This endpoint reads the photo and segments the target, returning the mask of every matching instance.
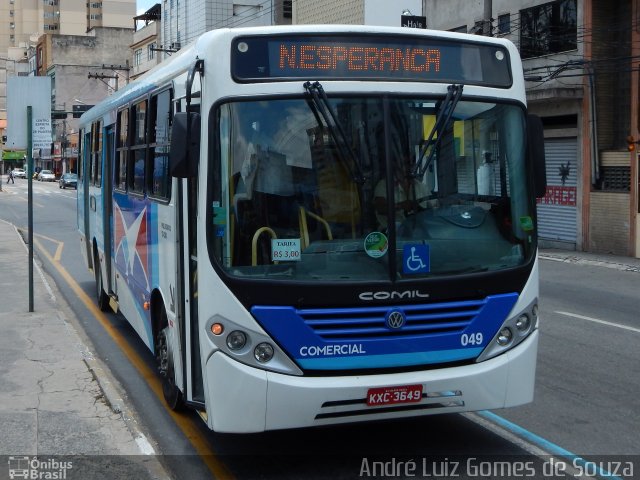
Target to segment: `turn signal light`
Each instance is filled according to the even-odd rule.
[[[217,335],[215,336],[220,335],[223,333],[224,329],[223,325],[220,323],[215,323],[211,325],[211,330],[212,334]]]
[[[639,143],[635,141],[633,136],[628,136],[626,140],[627,140],[628,146],[628,151],[632,152],[633,151],[636,149],[636,143]]]

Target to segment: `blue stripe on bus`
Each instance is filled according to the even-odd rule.
[[[448,350],[394,354],[342,357],[302,358],[296,358],[297,362],[304,368],[313,369],[350,369],[384,367],[397,367],[451,362],[455,361],[472,359],[478,356],[484,348],[479,348]]]
[[[476,358],[492,339],[513,308],[518,298],[518,293],[506,293],[472,301],[448,302],[437,302],[425,304],[381,305],[350,308],[300,309],[290,306],[268,306],[258,305],[251,308],[251,313],[272,338],[304,369],[320,369],[379,368],[442,363]],[[394,329],[389,327],[386,320],[389,312],[402,311],[406,321],[404,326]]]

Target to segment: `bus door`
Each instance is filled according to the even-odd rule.
[[[83,251],[86,256],[87,264],[93,267],[93,257],[91,241],[90,221],[89,190],[89,186],[91,179],[91,132],[91,128],[87,128],[83,136],[81,146],[80,170],[78,177],[78,206],[79,210],[82,214],[82,219],[78,221],[82,221],[82,229],[84,233],[84,249]]]
[[[178,270],[178,280],[181,284],[184,300],[178,303],[179,308],[183,308],[183,314],[179,316],[184,319],[183,339],[184,353],[182,359],[184,364],[186,400],[195,406],[204,409],[204,392],[199,338],[198,315],[198,247],[197,243],[198,197],[198,175],[193,177],[179,180],[178,196],[179,200],[176,211],[179,216],[177,223],[180,234],[180,258]],[[190,106],[183,98],[178,102],[176,107],[178,111],[200,112],[200,101],[201,83],[199,74],[194,74],[191,92],[191,99]]]
[[[103,199],[103,217],[102,221],[103,227],[103,238],[106,280],[105,291],[111,296],[113,292],[113,288],[114,282],[112,278],[112,258],[114,246],[114,240],[112,236],[112,213],[113,209],[112,198],[113,177],[115,152],[115,134],[114,125],[108,125],[105,130],[105,142],[104,149],[105,153],[103,165],[102,185]]]

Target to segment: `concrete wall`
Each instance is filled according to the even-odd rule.
[[[614,192],[590,192],[590,240],[589,251],[601,253],[608,253],[620,255],[628,255],[630,229],[629,218],[629,194]]]
[[[387,0],[364,0],[365,9],[364,14],[364,25],[389,26],[401,26],[401,17],[403,11],[408,10],[414,16],[422,16],[422,0],[406,0],[391,2]]]
[[[82,35],[86,34],[87,28],[87,21],[86,17],[87,13],[87,9],[86,5],[87,1],[96,1],[94,0],[60,0],[64,2],[64,9],[60,9],[60,32],[50,32],[65,35]]]
[[[136,13],[136,4],[135,0],[100,0],[102,3],[102,26],[121,28],[130,28],[133,22],[132,20]]]
[[[332,0],[316,1],[318,0],[297,0],[293,2],[293,24],[320,24],[324,23],[333,24],[364,24],[364,18],[365,7],[364,0],[356,1]]]

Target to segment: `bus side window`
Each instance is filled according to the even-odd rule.
[[[171,108],[172,102],[172,90],[168,89],[156,95],[152,96],[151,100],[149,120],[150,123],[149,164],[147,168],[148,180],[148,190],[152,196],[163,199],[168,199],[170,196],[171,178],[169,174],[169,159],[170,137],[172,118]]]
[[[126,108],[118,112],[117,123],[117,143],[116,150],[117,150],[115,166],[114,181],[115,188],[122,191],[126,190],[127,168],[128,147],[129,129],[129,110]]]
[[[93,123],[92,128],[93,134],[92,132],[91,165],[91,184],[100,188],[101,184],[102,152],[102,121]]]
[[[85,146],[84,145],[84,129],[81,129],[78,136],[78,156],[77,169],[78,183],[81,184],[83,183],[83,175],[84,171],[83,158]]]
[[[132,123],[131,132],[131,148],[128,169],[128,184],[129,190],[139,194],[143,194],[145,185],[145,170],[147,143],[147,132],[146,128],[147,112],[147,100],[144,100],[134,105],[131,109],[131,119]]]

